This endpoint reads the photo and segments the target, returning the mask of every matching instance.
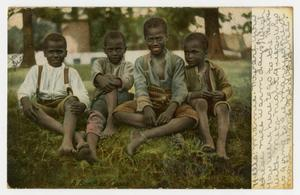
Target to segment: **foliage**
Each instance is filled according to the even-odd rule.
[[[8,53],[22,53],[23,49],[23,34],[22,30],[21,30],[16,27],[12,27],[12,28],[8,30]]]
[[[183,131],[184,142],[178,142],[177,136],[170,136],[150,141],[139,149],[137,154],[131,158],[124,153],[124,149],[129,140],[129,134],[133,128],[122,124],[119,128],[120,132],[111,138],[99,142],[97,151],[100,161],[92,166],[84,161],[79,162],[70,157],[61,157],[57,156],[57,150],[62,140],[61,136],[45,130],[38,127],[26,119],[17,108],[16,91],[22,81],[28,69],[9,70],[8,75],[8,151],[7,156],[8,173],[8,185],[13,188],[161,188],[250,188],[251,184],[251,89],[250,81],[251,73],[250,62],[240,60],[214,61],[223,67],[234,89],[234,95],[230,103],[232,107],[230,130],[228,136],[228,153],[231,159],[226,162],[220,160],[213,154],[205,154],[200,149],[202,143],[196,130]],[[89,78],[90,66],[79,65],[74,67],[79,71],[90,94],[94,91]],[[211,129],[214,139],[217,135],[216,128],[216,119],[211,119]],[[78,130],[84,130],[86,115],[79,124]]]
[[[233,25],[231,28],[236,31],[239,30],[240,30],[242,34],[244,34],[251,33],[252,31],[252,23],[251,21],[252,13],[251,12],[245,13],[241,14],[241,16],[245,18],[247,20],[243,25],[239,24],[237,25]]]

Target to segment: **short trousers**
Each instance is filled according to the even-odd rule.
[[[188,117],[193,119],[197,122],[195,123],[198,124],[198,116],[197,112],[189,105],[184,103],[182,105],[178,106],[174,114],[175,118],[186,117]],[[136,113],[137,108],[137,104],[136,100],[131,100],[133,101],[128,101],[116,107],[116,108],[114,111],[114,113],[119,112],[125,112],[132,113]],[[154,109],[155,112],[160,114],[160,112]]]
[[[208,110],[207,111],[208,115],[212,116],[216,116],[216,107],[221,104],[225,104],[230,112],[231,110],[231,108],[228,102],[226,101],[216,101],[208,100],[207,102],[208,106]],[[193,106],[190,100],[189,104],[192,105],[193,109],[194,108],[194,104]]]
[[[66,96],[66,97],[54,100],[39,100],[35,102],[34,103],[34,104],[36,107],[41,109],[46,113],[51,116],[64,116],[65,110],[64,105],[67,100],[72,97],[74,97],[78,100],[77,96],[70,95]]]
[[[101,132],[105,127],[108,114],[107,104],[105,99],[105,95],[101,95],[93,99],[91,106],[91,110],[87,121],[86,129],[86,133],[92,133],[96,135],[100,136]],[[117,96],[117,105],[122,104],[122,103],[133,99],[133,94],[130,93],[126,91],[118,91]]]

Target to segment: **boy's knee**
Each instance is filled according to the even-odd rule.
[[[121,119],[121,118],[120,114],[121,116],[120,112],[114,112],[113,114],[113,118],[117,120],[118,121],[122,120]]]
[[[227,105],[223,103],[216,105],[215,110],[215,111],[217,115],[224,114],[228,114],[229,113],[229,109]]]
[[[72,104],[73,103],[78,101],[79,100],[75,97],[73,96],[71,97],[70,97],[65,101],[64,105],[65,109],[70,109]]]
[[[191,101],[193,106],[194,106],[196,110],[200,111],[204,111],[206,112],[208,108],[208,104],[206,100],[207,99],[200,98],[196,98],[198,99],[194,99]]]

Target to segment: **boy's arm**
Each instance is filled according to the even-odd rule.
[[[217,90],[222,91],[225,97],[223,98],[226,100],[227,100],[232,96],[233,90],[232,92],[232,87],[228,80],[226,75],[225,74],[224,70],[220,67],[216,66],[216,80]]]
[[[168,123],[172,118],[178,106],[180,106],[184,100],[185,100],[188,93],[185,81],[184,68],[184,61],[180,58],[178,58],[176,62],[176,64],[172,65],[176,67],[175,68],[172,79],[172,95],[170,103],[167,108],[163,113],[161,113],[157,120],[157,125],[160,125]]]
[[[143,63],[143,57],[141,57],[137,59],[135,63],[133,72],[134,77],[134,81],[135,93],[137,104],[137,112],[142,112],[146,106],[148,106],[153,107],[149,97],[148,91],[148,87],[146,77],[145,77],[142,65]]]
[[[207,99],[207,100],[213,96],[212,92],[206,91],[207,90],[202,90],[200,91],[194,91],[188,92],[187,98],[186,98],[188,103],[193,99],[198,98],[202,98]]]
[[[31,120],[36,121],[38,116],[37,109],[32,103],[29,98],[30,97],[25,96],[20,99],[20,103],[21,103],[24,114],[31,119]]]
[[[29,70],[23,82],[20,86],[17,92],[18,99],[21,104],[21,100],[23,97],[27,97],[30,99],[36,93],[37,83],[37,73],[38,75],[37,65],[35,65]]]
[[[95,87],[99,87],[97,82],[96,81],[96,77],[99,75],[103,75],[104,73],[104,58],[100,58],[96,60],[92,63],[91,72],[91,80],[93,84]]]
[[[73,91],[73,95],[77,97],[79,100],[81,102],[85,104],[86,108],[89,108],[90,101],[89,98],[88,93],[82,81],[80,76],[76,70],[72,68],[71,67],[69,72],[70,84]]]
[[[105,58],[100,58],[96,60],[93,62],[91,70],[92,80],[93,85],[100,90],[105,92],[107,93],[118,87],[121,87],[122,83],[122,80],[112,75],[108,74],[106,74],[105,70],[105,66],[107,62],[107,59]]]
[[[184,101],[186,98],[188,93],[185,81],[184,68],[184,61],[180,58],[176,61],[174,73],[172,79],[172,95],[171,102],[175,102],[179,105],[181,105]]]
[[[121,87],[119,88],[126,90],[126,91],[130,89],[133,85],[133,80],[134,82],[133,75],[133,64],[130,62],[126,62],[124,69],[124,73],[120,76],[121,83]]]

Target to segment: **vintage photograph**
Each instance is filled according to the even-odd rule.
[[[252,145],[251,122],[252,34],[252,9],[245,7],[87,7],[9,7],[7,33],[8,64],[7,151],[7,184],[9,188],[49,188],[134,189],[138,188],[199,189],[251,189]]]

